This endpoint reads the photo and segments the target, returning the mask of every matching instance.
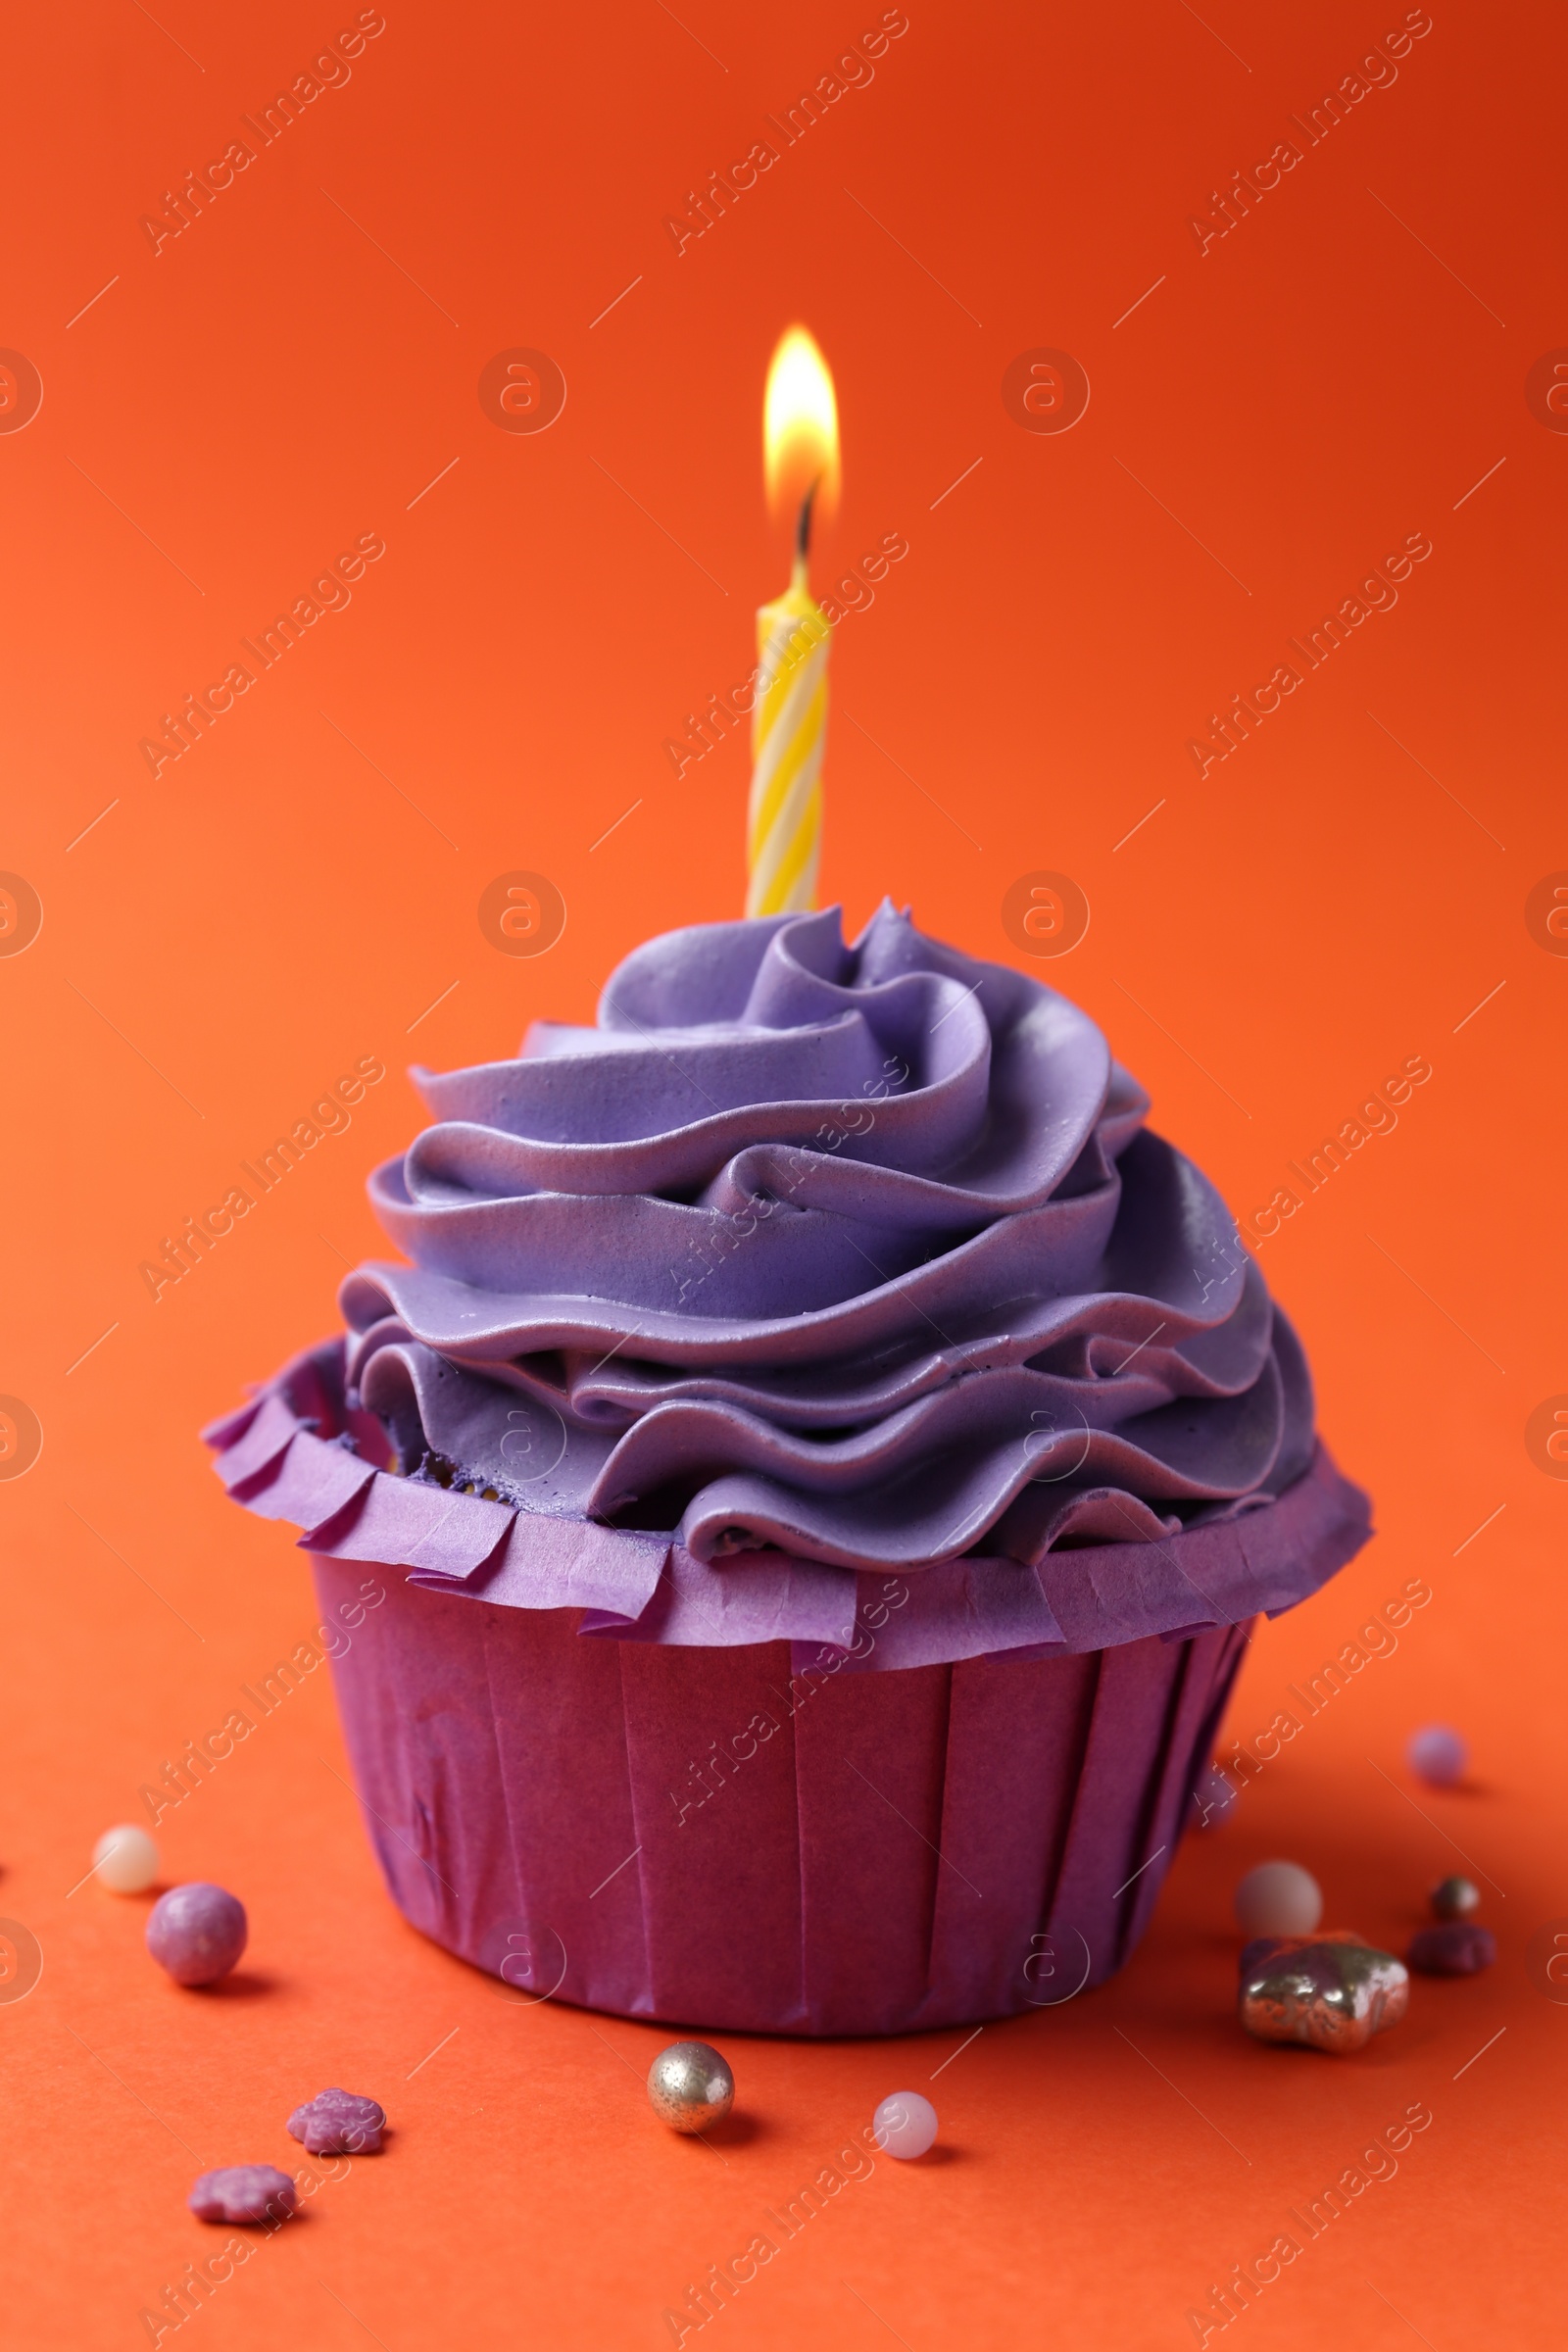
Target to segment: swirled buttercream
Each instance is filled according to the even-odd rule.
[[[1035,1563],[1054,1546],[1152,1541],[1270,1503],[1313,1457],[1311,1390],[1301,1351],[1210,1183],[1143,1122],[1150,1103],[1087,1014],[1038,981],[933,942],[889,905],[847,946],[835,911],[692,927],[653,939],[625,959],[605,988],[595,1028],[535,1023],[517,1059],[414,1078],[435,1122],[369,1181],[377,1216],[412,1265],[367,1264],[343,1285],[352,1390],[389,1431],[403,1474],[491,1495],[523,1512],[672,1534],[701,1562],[761,1548],[847,1568],[918,1568],[972,1552]]]

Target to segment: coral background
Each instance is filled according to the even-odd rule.
[[[1544,2343],[1560,2310],[1564,2009],[1530,1947],[1568,1913],[1560,1660],[1565,1486],[1525,1425],[1568,1381],[1563,1323],[1562,956],[1526,901],[1568,861],[1559,690],[1568,445],[1526,375],[1561,343],[1561,17],[1434,1],[1431,28],[1317,145],[1291,128],[1404,12],[1158,1],[1130,12],[910,4],[908,29],[716,224],[678,254],[662,223],[881,14],[626,0],[589,14],[388,0],[384,30],[221,195],[156,253],[139,221],[318,56],[339,21],[312,6],[88,5],[12,24],[3,155],[10,256],[0,336],[42,375],[42,409],[1,441],[4,807],[0,860],[42,898],[42,932],[0,966],[9,1106],[0,1387],[39,1416],[42,1456],[0,1491],[6,1651],[0,1908],[42,1946],[37,1988],[0,2007],[12,2340],[93,2348],[152,2340],[140,2314],[216,2243],[182,2205],[199,2168],[292,2153],[281,2119],[328,2081],[383,2097],[397,2134],[217,2292],[200,2325],[217,2347],[669,2343],[664,2308],[748,2242],[898,2086],[931,2090],[941,2155],[846,2187],[725,2311],[730,2347],[1193,2343],[1187,2313],[1418,2100],[1434,2123],[1246,2314],[1250,2348]],[[1015,2024],[889,2046],[732,2043],[742,2113],[710,2148],[656,2128],[640,2086],[659,2030],[521,2005],[414,1935],[383,1897],[319,1672],[162,1826],[166,1874],[232,1885],[254,1922],[243,1979],[211,1997],[176,1992],[139,1949],[146,1903],[76,1887],[96,1835],[313,1626],[305,1558],[220,1497],[194,1432],[334,1319],[334,1285],[376,1242],[362,1178],[418,1123],[402,1066],[503,1056],[535,1011],[585,1019],[610,964],[652,930],[739,911],[747,749],[731,737],[677,778],[663,743],[750,665],[754,607],[782,586],[787,551],[763,513],[758,422],[768,352],[798,316],[836,370],[846,493],[819,583],[895,530],[910,550],[834,642],[824,890],[858,924],[885,890],[965,950],[1022,962],[1000,908],[1020,874],[1064,871],[1093,908],[1083,944],[1040,970],[1095,1012],[1178,1141],[1249,1219],[1405,1056],[1429,1058],[1431,1081],[1263,1246],[1264,1268],[1309,1346],[1329,1443],[1378,1501],[1378,1540],[1311,1603],[1256,1635],[1229,1731],[1246,1740],[1411,1577],[1434,1598],[1179,1859],[1147,1943],[1112,1986]],[[1231,1884],[1276,1851],[1320,1874],[1331,1922],[1402,1946],[1433,1878],[1473,1864],[1502,1956],[1479,1981],[1418,1982],[1408,2024],[1346,2064],[1255,2046],[1232,2023]],[[363,1054],[391,1074],[197,1270],[153,1301],[137,1267]],[[197,746],[153,776],[137,745],[364,533],[387,552]],[[1241,748],[1200,777],[1187,745],[1412,532],[1433,554]],[[503,957],[476,920],[485,886],[514,867],[550,877],[569,918],[545,958]],[[1070,432],[1023,431],[999,389],[1011,361],[1042,346],[1072,354],[1093,393]],[[519,346],[551,355],[568,395],[548,432],[503,432],[475,389],[487,361]],[[1202,254],[1188,218],[1288,137],[1302,160]],[[1407,1781],[1406,1731],[1438,1717],[1470,1734],[1471,1778],[1451,1795]]]

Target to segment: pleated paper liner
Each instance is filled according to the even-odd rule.
[[[416,1928],[499,1978],[514,1999],[547,1998],[700,2028],[804,2034],[880,2034],[982,2021],[1058,2002],[1115,1973],[1147,1924],[1212,1743],[1251,1619],[1305,1598],[1366,1541],[1369,1507],[1323,1451],[1277,1502],[1157,1542],[1049,1552],[1040,1566],[972,1558],[897,1578],[752,1555],[709,1569],[667,1539],[539,1517],[376,1468],[387,1456],[379,1423],[345,1406],[340,1342],[296,1359],[253,1404],[209,1432],[225,1484],[248,1509],[303,1525],[324,1611],[357,1617],[367,1592],[378,1592],[333,1672],[369,1835],[395,1900]]]

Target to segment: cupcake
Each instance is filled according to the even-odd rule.
[[[422,1933],[503,1979],[514,1993],[713,2029],[863,2035],[980,2021],[1061,2000],[1119,1967],[1151,1915],[1252,1622],[1307,1596],[1366,1541],[1369,1507],[1316,1441],[1306,1361],[1213,1187],[1145,1123],[1149,1101],[1082,1010],[1033,979],[936,943],[887,904],[850,947],[834,911],[698,926],[649,941],[613,972],[593,1029],[535,1023],[517,1059],[414,1078],[434,1122],[369,1184],[379,1221],[408,1263],[368,1263],[342,1286],[346,1334],[304,1354],[208,1439],[236,1500],[303,1527],[327,1619],[357,1626],[333,1671],[368,1825],[394,1899]]]

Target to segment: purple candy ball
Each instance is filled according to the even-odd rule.
[[[232,1971],[246,1947],[248,1927],[245,1909],[236,1897],[215,1885],[195,1881],[169,1889],[154,1906],[147,1923],[146,1941],[153,1958],[178,1983],[190,1986],[215,1983]]]
[[[1490,1930],[1474,1923],[1457,1921],[1421,1929],[1413,1937],[1407,1952],[1408,1966],[1421,1973],[1444,1976],[1475,1974],[1494,1963],[1497,1954],[1494,1938]]]
[[[386,2121],[384,2110],[375,2100],[330,2086],[290,2115],[286,2129],[312,2155],[340,2153],[367,2154],[380,2151]]]
[[[1406,1760],[1410,1769],[1418,1778],[1435,1787],[1451,1787],[1460,1780],[1468,1760],[1468,1744],[1457,1731],[1447,1725],[1428,1725],[1413,1732],[1406,1744]]]
[[[297,2208],[296,2185],[288,2175],[270,2165],[246,2165],[217,2169],[200,2177],[193,2185],[187,2201],[191,2211],[203,2221],[230,2223],[254,2223],[270,2220],[280,2221],[291,2217]]]

